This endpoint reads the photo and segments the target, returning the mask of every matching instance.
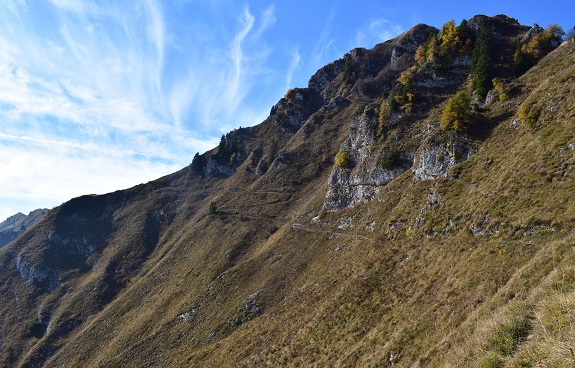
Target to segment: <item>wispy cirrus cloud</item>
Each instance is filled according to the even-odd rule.
[[[174,171],[189,163],[195,152],[208,150],[217,144],[218,134],[240,125],[252,125],[262,121],[270,107],[265,104],[243,104],[261,77],[274,74],[266,62],[273,49],[264,40],[266,31],[276,22],[274,5],[252,14],[248,6],[227,10],[213,3],[197,11],[205,12],[191,18],[175,18],[173,13],[182,9],[165,7],[163,2],[152,0],[141,2],[90,2],[70,0],[54,0],[42,3],[13,0],[0,3],[0,147],[3,156],[0,160],[0,218],[40,206],[49,206],[84,193],[101,193],[137,184]],[[227,21],[215,27],[207,22],[227,11]],[[181,2],[178,7],[194,6],[193,2]]]
[[[402,26],[390,20],[383,18],[379,18],[375,19],[371,19],[366,26],[355,31],[355,44],[359,47],[372,47],[376,44],[386,41],[395,37],[402,33],[404,30]]]
[[[292,84],[292,80],[294,73],[300,65],[301,63],[301,56],[299,52],[299,48],[297,47],[292,50],[291,56],[291,60],[286,74],[286,79],[285,90],[287,91],[288,89],[293,87]]]
[[[336,10],[332,9],[328,18],[323,27],[321,32],[313,50],[312,57],[312,64],[318,67],[325,61],[326,57],[331,48],[336,42],[334,38],[332,38],[332,32],[333,22],[336,15]]]

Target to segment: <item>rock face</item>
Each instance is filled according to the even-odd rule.
[[[390,168],[382,167],[382,158],[389,153],[389,149],[379,153],[374,152],[376,147],[377,139],[374,133],[376,129],[377,123],[374,117],[369,117],[365,113],[354,119],[349,130],[349,136],[343,144],[341,149],[349,156],[350,163],[348,167],[340,167],[335,164],[330,175],[324,206],[324,209],[329,211],[340,210],[372,199],[379,191],[381,187],[387,184],[408,169],[411,164],[406,160],[398,160],[398,164]]]
[[[324,101],[316,89],[308,88],[296,88],[288,91],[284,97],[280,99],[277,104],[272,107],[270,115],[275,116],[277,121],[284,130],[294,132],[298,130],[304,124],[306,120],[322,106]],[[330,79],[326,77],[317,77],[320,79],[313,83],[309,82],[318,88]]]
[[[541,27],[536,23],[535,23],[531,29],[523,36],[522,41],[524,43],[528,42],[533,36],[543,33],[544,29]]]
[[[211,157],[208,161],[206,165],[203,170],[203,173],[206,178],[229,177],[235,174],[236,171],[234,167],[227,164],[226,165],[218,163],[216,158]]]
[[[44,264],[34,265],[34,263],[28,259],[26,253],[21,253],[17,258],[16,263],[16,267],[19,272],[22,279],[26,281],[29,281],[35,285],[42,287],[45,290],[49,292],[54,291],[60,284],[60,278],[57,272]]]
[[[455,165],[468,159],[474,152],[471,147],[471,142],[461,136],[456,136],[452,142],[433,144],[425,140],[419,152],[417,161],[413,170],[414,176],[419,180],[430,180],[447,176],[448,170]]]
[[[38,209],[30,212],[27,216],[22,213],[18,213],[12,216],[0,223],[0,248],[6,245],[15,239],[29,228],[40,220],[48,211],[48,209]]]
[[[316,72],[310,79],[308,83],[308,88],[318,93],[322,92],[341,72],[343,68],[344,62],[342,58],[323,67]]]

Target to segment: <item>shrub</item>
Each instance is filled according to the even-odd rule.
[[[518,44],[514,55],[514,67],[516,75],[520,76],[536,64],[539,60],[559,46],[565,34],[561,26],[552,24],[540,33],[532,35],[527,42]]]
[[[529,101],[524,103],[519,110],[517,119],[521,122],[527,125],[532,128],[535,128],[539,118],[540,112],[539,108],[535,106],[534,102]]]
[[[574,27],[568,31],[565,36],[566,41],[575,42],[575,27]]]
[[[359,106],[355,111],[353,116],[356,118],[364,114],[365,110],[365,106],[363,105],[361,106]]]
[[[441,128],[444,130],[452,130],[456,132],[463,132],[469,128],[472,123],[472,112],[470,106],[470,101],[465,92],[461,91],[448,100],[443,110],[441,118]]]
[[[394,148],[390,148],[387,152],[385,152],[383,156],[380,158],[379,163],[382,168],[387,170],[391,170],[399,165],[401,161],[400,153],[396,150]]]
[[[335,165],[342,168],[349,167],[350,163],[349,156],[347,152],[340,149],[340,151],[336,154],[335,161]]]
[[[496,91],[498,92],[500,101],[504,101],[508,98],[509,88],[500,79],[496,78],[492,79],[492,83]]]
[[[502,368],[504,367],[504,363],[502,359],[497,355],[493,353],[492,353],[480,360],[478,367],[481,368]]]
[[[211,201],[209,205],[208,214],[211,217],[216,217],[220,214],[219,213],[216,202]]]
[[[528,335],[532,328],[530,319],[526,316],[513,316],[507,323],[503,324],[496,330],[494,335],[487,346],[492,350],[503,355],[510,355],[514,353],[518,347]]]

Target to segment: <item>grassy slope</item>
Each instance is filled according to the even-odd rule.
[[[482,114],[488,126],[495,126],[473,157],[456,167],[449,178],[418,183],[409,170],[384,188],[373,201],[336,213],[321,213],[330,167],[321,157],[334,157],[357,107],[365,102],[351,99],[352,104],[317,114],[292,138],[266,125],[260,132],[259,142],[268,142],[271,136],[281,142],[283,162],[258,179],[241,169],[231,179],[199,179],[184,171],[150,184],[146,191],[134,190],[136,198],[151,197],[145,209],[135,199],[123,209],[125,220],[117,219],[113,247],[106,248],[101,263],[119,258],[138,259],[139,265],[126,264],[130,276],[109,305],[99,306],[86,291],[102,284],[104,271],[88,273],[49,298],[67,298],[57,313],[78,316],[86,308],[84,324],[54,344],[62,349],[46,362],[51,366],[349,366],[454,366],[572,366],[575,267],[573,249],[575,206],[572,201],[575,154],[568,144],[575,143],[573,86],[575,57],[572,44],[556,50],[518,81],[519,91],[506,101],[491,103]],[[173,213],[173,219],[161,228],[157,246],[144,256],[125,253],[133,249],[133,236],[145,232],[145,212],[160,214]],[[512,123],[520,105],[531,98],[542,108],[536,128]],[[23,339],[30,363],[39,360],[46,337]],[[20,312],[23,319],[34,319],[35,296],[24,297],[26,290],[23,285],[17,291],[30,308]],[[218,219],[206,216],[208,205],[214,199],[223,214]],[[419,124],[437,124],[435,111]],[[15,274],[6,279],[16,285],[23,284]],[[1,331],[16,338],[22,331]],[[54,302],[44,297],[45,306]],[[13,318],[4,311],[1,318]]]
[[[575,302],[573,252],[575,213],[573,197],[575,155],[569,145],[574,142],[575,122],[572,94],[575,57],[572,44],[562,46],[521,79],[522,91],[507,101],[492,103],[484,113],[485,119],[498,124],[475,156],[455,169],[457,177],[429,182],[414,182],[409,172],[390,185],[371,203],[338,213],[325,215],[319,224],[304,218],[301,226],[284,235],[283,242],[323,250],[323,257],[307,266],[306,276],[276,310],[239,329],[227,338],[192,354],[192,362],[214,366],[256,365],[321,366],[385,366],[392,362],[405,367],[417,364],[424,366],[570,366],[574,363],[572,333],[575,326],[572,315]],[[536,128],[513,123],[518,107],[529,98],[537,99],[543,108]],[[338,229],[342,219],[351,219],[352,228]],[[428,193],[438,193],[439,203],[429,202]],[[399,230],[389,231],[389,225],[403,221]]]
[[[558,64],[574,65],[573,46],[563,46],[520,80],[522,91],[507,101],[493,103],[484,113],[485,119],[499,123],[482,145],[478,153],[455,169],[457,177],[427,182],[414,182],[410,171],[385,188],[377,199],[367,204],[312,220],[320,211],[326,173],[296,195],[303,196],[282,215],[287,224],[255,246],[238,263],[214,280],[202,298],[176,308],[166,300],[165,327],[145,332],[142,321],[138,333],[123,328],[114,344],[107,344],[100,355],[109,366],[120,365],[164,364],[207,366],[287,365],[292,366],[385,366],[392,361],[400,366],[425,365],[482,366],[572,364],[570,339],[573,298],[573,232],[575,209],[572,200],[574,152],[567,146],[575,140],[570,94],[565,94],[572,84],[573,71]],[[550,109],[556,99],[564,100],[551,111],[542,112],[538,128],[511,124],[518,107],[531,95]],[[264,313],[243,326],[231,327],[252,293],[258,291],[256,298]],[[236,234],[242,228],[226,219],[203,219],[202,226]],[[185,323],[174,316],[195,306],[198,311]],[[318,145],[326,131],[319,129],[309,140]],[[300,151],[303,144],[296,135],[291,146]],[[226,201],[226,207],[245,205],[244,194],[241,202]],[[439,195],[438,203],[428,201],[430,192]],[[157,293],[167,298],[175,292],[168,289]],[[256,219],[246,227],[265,225]],[[146,315],[145,306],[134,315]],[[124,350],[134,343],[134,353]],[[157,311],[150,316],[150,323],[157,318]],[[402,225],[391,228],[399,220]],[[331,152],[338,147],[334,141]]]

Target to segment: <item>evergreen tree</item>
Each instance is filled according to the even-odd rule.
[[[466,54],[471,51],[474,41],[475,37],[473,30],[469,26],[468,20],[463,19],[457,29],[461,44],[460,47],[460,51],[462,54]]]
[[[197,152],[194,156],[191,166],[193,172],[199,174],[201,174],[203,169],[204,163],[205,163],[203,155],[201,155]]]
[[[222,135],[219,143],[218,148],[217,155],[222,157],[225,151],[226,145],[226,140],[225,135]]]
[[[492,56],[494,44],[491,21],[487,18],[482,18],[479,25],[477,33],[477,40],[472,55],[472,60],[471,71],[473,74],[473,80],[472,84],[474,89],[480,97],[484,98],[492,87],[492,80],[493,78],[491,74],[492,64]]]
[[[345,55],[345,61],[344,65],[342,78],[345,83],[347,83],[350,81],[353,74],[353,64],[352,59],[349,53]]]
[[[439,54],[438,56],[439,51],[438,42],[437,38],[435,34],[431,34],[425,44],[424,43],[425,56],[428,61],[437,61]]]

